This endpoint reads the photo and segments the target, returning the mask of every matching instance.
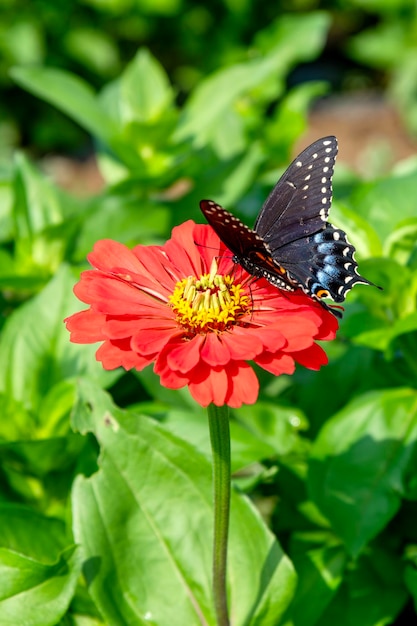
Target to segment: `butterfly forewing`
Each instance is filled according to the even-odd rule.
[[[266,200],[256,221],[254,230],[269,244],[273,255],[278,248],[299,238],[312,234],[325,227],[331,204],[332,196],[332,179],[338,148],[335,136],[329,136],[315,142],[301,153],[292,163],[278,182]]]
[[[266,247],[260,236],[247,226],[240,220],[232,214],[216,203],[210,200],[201,200],[200,207],[208,222],[213,228],[221,240],[229,249],[242,265],[241,261],[247,254],[266,253]]]

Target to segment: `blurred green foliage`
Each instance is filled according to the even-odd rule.
[[[251,224],[271,187],[290,160],[294,143],[306,129],[308,107],[330,87],[323,81],[290,81],[292,75],[321,58],[343,11],[362,26],[368,15],[382,23],[394,15],[406,33],[413,27],[407,3],[349,2],[327,11],[291,12],[257,27],[272,11],[269,4],[221,2],[210,12],[204,5],[170,2],[97,1],[65,5],[66,16],[55,4],[33,2],[34,8],[9,1],[2,42],[11,49],[4,63],[17,65],[10,74],[16,84],[58,111],[91,136],[105,187],[99,195],[79,200],[58,188],[20,151],[0,176],[0,469],[0,624],[67,625],[214,625],[210,580],[211,486],[207,424],[204,412],[193,403],[187,391],[162,389],[154,372],[104,372],[94,358],[96,346],[72,345],[61,320],[81,307],[71,290],[96,239],[113,238],[129,245],[163,243],[174,225],[191,218],[202,222],[197,201],[210,196]],[[417,158],[412,158],[382,178],[364,181],[358,176],[345,177],[336,167],[332,221],[346,230],[357,249],[362,274],[385,288],[382,292],[360,285],[349,295],[337,339],[326,347],[331,362],[318,373],[299,369],[294,375],[275,378],[260,370],[261,394],[258,404],[233,411],[231,426],[235,479],[230,552],[230,592],[235,626],[325,626],[334,622],[352,626],[394,624],[405,609],[414,619],[417,600],[416,468],[417,464]],[[14,14],[22,32],[28,48],[20,49],[10,24]],[[164,54],[132,50],[141,36],[153,51],[158,40]],[[31,114],[22,127],[33,140],[40,117]],[[61,132],[55,116],[47,122],[52,139]],[[82,35],[93,24],[102,39]],[[84,45],[88,40],[98,54],[102,67]],[[299,2],[294,8],[311,9],[313,3]],[[56,40],[46,45],[52,23]],[[177,27],[172,42],[161,44]],[[246,496],[259,506],[263,520]]]
[[[9,146],[24,145],[39,155],[49,151],[73,151],[82,154],[88,147],[88,136],[67,118],[52,108],[42,106],[34,99],[17,89],[10,75],[10,69],[16,66],[51,66],[76,73],[98,89],[119,73],[134,56],[138,47],[146,46],[159,60],[172,78],[176,86],[175,97],[182,101],[206,74],[218,68],[247,60],[259,48],[255,36],[284,13],[302,18],[311,11],[326,11],[330,23],[327,40],[318,54],[305,60],[285,77],[290,86],[312,80],[326,80],[338,91],[366,88],[388,90],[413,132],[417,132],[417,109],[415,104],[417,28],[416,6],[413,0],[392,0],[383,3],[357,0],[339,0],[333,3],[316,0],[298,0],[294,2],[261,0],[238,2],[231,0],[217,0],[208,4],[194,0],[72,0],[58,3],[48,0],[7,0],[0,5],[0,86],[4,96],[0,103],[0,135],[3,153]],[[300,40],[300,55],[305,43]]]

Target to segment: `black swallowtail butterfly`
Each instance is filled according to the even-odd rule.
[[[300,288],[308,295],[317,300],[337,317],[342,317],[342,313],[321,300],[328,297],[337,302],[344,301],[347,293],[356,283],[374,284],[358,274],[358,267],[354,257],[355,248],[348,242],[345,232],[336,228],[327,221],[332,199],[332,179],[337,150],[337,139],[332,135],[316,141],[299,154],[276,184],[264,204],[252,230],[230,213],[211,200],[201,200],[200,207],[207,220],[222,241],[233,253],[233,261],[239,264],[250,274],[257,277],[263,277],[278,288],[290,291]]]

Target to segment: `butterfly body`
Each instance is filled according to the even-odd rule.
[[[291,291],[301,288],[304,292],[318,301],[339,318],[342,314],[321,300],[328,297],[337,302],[343,302],[348,291],[357,283],[373,284],[359,274],[354,256],[355,249],[348,241],[345,233],[327,221],[332,199],[332,179],[337,150],[337,139],[330,136],[316,141],[307,148],[294,160],[273,189],[262,207],[253,230],[212,200],[201,200],[200,207],[207,220],[223,242],[232,251],[234,262],[238,263],[251,275],[264,278],[280,289]]]

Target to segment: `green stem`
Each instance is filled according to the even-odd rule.
[[[213,462],[214,504],[214,530],[213,553],[213,594],[218,626],[229,626],[226,584],[227,552],[230,504],[231,481],[230,458],[230,441],[229,414],[227,406],[217,407],[211,403],[208,408],[208,413]]]

